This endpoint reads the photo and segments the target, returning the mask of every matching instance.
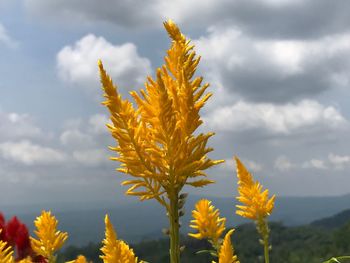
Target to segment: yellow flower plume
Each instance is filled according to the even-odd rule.
[[[112,125],[107,125],[112,135],[117,141],[119,145],[110,148],[118,153],[120,157],[110,158],[121,163],[121,168],[116,170],[132,175],[134,179],[121,183],[125,185],[131,185],[126,194],[139,196],[141,200],[155,198],[163,205],[165,205],[162,195],[166,193],[178,193],[186,183],[195,187],[201,187],[214,182],[207,179],[198,179],[198,177],[206,177],[204,170],[223,161],[223,160],[214,161],[208,158],[206,154],[214,149],[206,147],[207,141],[214,133],[194,135],[195,130],[203,123],[198,113],[212,94],[205,92],[210,84],[202,84],[203,77],[193,77],[200,59],[193,50],[194,46],[185,37],[170,19],[163,24],[173,42],[165,58],[165,64],[157,70],[155,79],[149,76],[145,85],[145,89],[141,89],[139,94],[135,91],[130,93],[136,102],[137,109],[134,108],[132,103],[122,99],[120,94],[103,67],[102,62],[98,62],[101,80],[106,100],[102,103],[110,110]]]
[[[214,245],[217,245],[219,239],[225,229],[225,224],[226,218],[219,218],[219,210],[212,205],[211,206],[211,201],[205,200],[207,199],[202,199],[197,202],[195,206],[195,210],[192,211],[192,215],[195,220],[191,220],[192,225],[191,223],[190,227],[194,229],[198,230],[198,233],[189,233],[188,235],[195,238],[199,239],[203,239],[205,238],[209,239],[213,241]]]
[[[231,236],[234,231],[234,229],[230,229],[225,236],[223,243],[220,248],[219,255],[218,263],[240,263],[238,260],[237,256],[234,253],[233,247],[231,243]],[[213,263],[215,263],[214,260]]]
[[[54,253],[61,248],[64,243],[68,237],[68,234],[57,230],[57,226],[58,222],[56,218],[50,212],[42,211],[41,216],[37,217],[34,223],[37,229],[37,230],[33,232],[37,235],[38,239],[32,238],[31,236],[31,245],[33,249],[37,254],[41,255],[50,260],[54,257]]]
[[[101,250],[104,255],[100,256],[104,263],[135,263],[139,262],[137,257],[135,257],[133,250],[129,248],[129,247],[126,243],[122,241],[117,239],[117,235],[114,229],[112,224],[109,219],[108,214],[105,217],[105,223],[106,227],[105,234],[105,238],[103,241],[103,246]]]
[[[13,251],[11,247],[12,246],[8,246],[7,242],[0,240],[0,262],[3,263],[13,263],[15,262],[13,256]],[[1,228],[0,231],[1,233]]]
[[[273,195],[269,200],[268,195],[268,189],[262,191],[262,186],[259,182],[255,181],[252,176],[247,170],[241,161],[236,157],[235,158],[237,166],[238,188],[239,195],[236,199],[244,205],[237,205],[238,210],[235,212],[239,215],[246,218],[254,220],[261,220],[265,218],[270,215],[274,207],[275,195]]]

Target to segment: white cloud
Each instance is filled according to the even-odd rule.
[[[66,159],[65,154],[58,150],[34,144],[27,140],[23,140],[18,142],[5,142],[0,144],[0,151],[1,155],[4,159],[20,163],[27,165],[46,164],[55,164],[60,163]]]
[[[322,170],[327,169],[328,169],[328,168],[323,160],[317,159],[312,159],[306,162],[301,166],[304,168],[313,168]]]
[[[248,167],[251,171],[255,172],[259,172],[263,170],[263,165],[254,161],[253,161],[247,160],[249,161],[246,161]]]
[[[0,112],[0,141],[9,139],[28,138],[43,136],[43,132],[35,123],[31,116],[27,114],[12,113]]]
[[[284,102],[299,98],[311,97],[330,89],[350,83],[350,77],[348,73],[350,69],[350,34],[334,35],[315,40],[257,39],[246,35],[243,31],[231,26],[211,26],[208,31],[208,35],[195,40],[196,48],[202,57],[201,66],[204,72],[203,76],[210,76],[209,82],[219,83],[232,96],[236,96],[250,100],[259,101],[265,101]]]
[[[7,46],[11,48],[16,48],[18,46],[18,42],[11,38],[8,33],[4,26],[0,23],[0,44],[1,42],[3,43]]]
[[[295,104],[290,103],[283,105],[278,105],[267,103],[252,103],[241,101],[231,106],[218,107],[203,118],[204,124],[216,130],[229,131],[259,130],[263,129],[273,133],[282,134],[289,134],[300,129],[307,127],[314,129],[317,128],[337,128],[341,127],[347,123],[343,116],[334,107],[330,106],[326,107],[315,101],[308,100],[304,100]]]
[[[95,134],[104,134],[108,133],[108,130],[106,126],[108,122],[109,124],[110,122],[110,120],[105,116],[107,115],[99,114],[95,114],[90,117],[88,121],[91,129],[91,132]]]
[[[277,157],[274,164],[274,168],[280,171],[281,172],[285,172],[290,170],[294,168],[296,166],[285,156],[280,156],[278,157]]]
[[[348,155],[339,155],[332,153],[331,152],[328,156],[328,159],[331,164],[334,165],[335,168],[341,170],[343,169],[350,164],[350,156]]]
[[[74,151],[73,154],[74,159],[80,163],[86,166],[98,166],[102,164],[107,164],[105,163],[110,162],[108,153],[105,150],[101,149],[87,149],[89,150]]]
[[[242,161],[247,168],[250,172],[259,172],[263,170],[263,165],[255,161],[244,159]],[[228,158],[230,159],[225,159],[225,163],[219,166],[219,168],[224,169],[231,172],[236,172],[236,164],[233,158]]]
[[[59,76],[66,82],[71,83],[94,93],[100,92],[99,77],[97,63],[98,59],[102,60],[106,69],[111,77],[115,79],[115,84],[119,87],[120,91],[125,91],[137,89],[142,85],[145,80],[147,75],[151,72],[151,62],[146,58],[139,56],[136,46],[132,43],[127,43],[120,45],[113,45],[102,37],[98,37],[92,34],[89,34],[79,40],[73,46],[65,46],[57,55],[57,65]]]
[[[94,144],[93,137],[88,134],[83,133],[80,131],[76,129],[72,129],[74,130],[66,130],[61,134],[60,139],[61,143],[65,146],[72,148],[79,147],[88,147]]]

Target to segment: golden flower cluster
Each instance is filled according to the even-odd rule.
[[[105,220],[106,229],[105,232],[105,238],[103,241],[103,246],[101,250],[104,255],[100,256],[104,263],[135,263],[139,262],[137,257],[135,257],[133,250],[129,248],[129,246],[123,241],[117,239],[117,235],[114,229],[112,224],[109,219],[108,215],[106,215]]]
[[[42,214],[34,222],[37,230],[33,232],[37,235],[38,239],[32,238],[31,236],[31,244],[33,249],[38,255],[42,255],[46,258],[51,259],[56,251],[61,248],[64,243],[68,237],[68,234],[57,230],[57,226],[58,222],[56,218],[50,212],[42,211]]]
[[[233,247],[231,241],[231,236],[234,231],[234,229],[232,229],[226,233],[223,243],[220,248],[218,260],[218,263],[240,263],[238,260],[237,256],[234,253]],[[215,263],[214,260],[213,263]]]
[[[269,200],[268,193],[268,189],[262,191],[262,185],[258,182],[253,180],[252,176],[247,170],[240,160],[236,156],[235,158],[237,166],[238,188],[239,195],[236,199],[244,205],[237,205],[238,210],[235,212],[239,215],[246,218],[254,220],[260,220],[269,216],[273,209],[274,205],[275,195],[273,195]]]
[[[214,207],[209,200],[203,199],[196,203],[195,208],[196,209],[192,211],[192,215],[195,220],[191,220],[191,224],[190,227],[197,230],[199,232],[195,234],[191,233],[188,235],[197,239],[210,239],[216,244],[218,240],[224,231],[225,229],[225,224],[226,218],[219,218],[219,210]]]
[[[195,208],[192,212],[193,220],[191,220],[191,228],[198,230],[198,233],[189,233],[188,235],[197,239],[208,239],[213,246],[216,251],[212,251],[211,255],[212,254],[216,254],[218,257],[218,263],[239,263],[237,257],[234,253],[233,247],[231,243],[231,236],[234,231],[234,229],[229,230],[225,236],[224,241],[220,240],[221,235],[225,230],[225,224],[226,218],[220,218],[219,210],[214,207],[209,200],[201,199],[196,203]],[[217,263],[214,260],[213,263]]]
[[[79,255],[75,260],[67,262],[65,263],[88,263],[87,258],[86,260],[85,256],[81,255]]]
[[[0,262],[3,263],[12,263],[14,262],[13,255],[12,257],[13,252],[10,246],[7,245],[7,243],[1,240],[0,241]],[[1,230],[0,228],[0,232],[1,234]]]
[[[156,198],[162,205],[166,204],[160,197],[165,193],[178,193],[186,183],[195,187],[200,187],[214,182],[207,179],[196,179],[205,176],[204,170],[223,161],[224,160],[214,161],[209,159],[206,154],[214,149],[206,147],[207,141],[214,133],[194,135],[195,130],[203,123],[198,113],[212,94],[210,93],[204,94],[209,84],[202,84],[203,77],[193,77],[200,59],[193,51],[193,47],[172,21],[168,20],[164,25],[172,41],[171,47],[167,52],[165,59],[165,65],[157,69],[156,78],[148,77],[144,89],[140,89],[140,94],[134,91],[130,93],[136,102],[137,108],[135,109],[132,103],[122,99],[120,94],[103,67],[102,62],[99,61],[100,76],[106,100],[102,103],[110,110],[112,124],[107,127],[119,144],[111,149],[119,153],[119,157],[111,158],[122,163],[118,171],[129,174],[135,178],[132,180],[124,181],[122,185],[131,185],[126,194],[139,196],[141,200]]]

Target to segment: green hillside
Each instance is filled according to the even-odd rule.
[[[344,211],[334,216],[305,225],[301,226],[293,226],[287,227],[280,223],[271,223],[271,243],[273,247],[271,254],[271,262],[279,263],[283,262],[294,263],[319,263],[333,256],[337,255],[350,254],[350,215],[349,211]],[[262,256],[262,248],[258,242],[258,238],[254,224],[244,224],[237,227],[232,239],[237,255],[242,263],[254,263],[263,262]],[[135,244],[130,244],[139,258],[151,262],[169,262],[168,255],[168,240],[164,238],[151,241],[145,241]],[[209,255],[196,255],[195,252],[209,247],[206,241],[200,241],[187,237],[183,237],[183,245],[185,245],[185,249],[182,255],[182,262],[195,263],[200,263],[211,262]],[[60,256],[61,261],[75,258],[78,254],[83,254],[95,262],[102,262],[98,259],[100,244],[91,244],[80,248],[72,246],[66,248]]]

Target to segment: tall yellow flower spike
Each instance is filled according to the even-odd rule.
[[[269,243],[269,231],[268,223],[266,218],[270,215],[274,207],[275,195],[273,195],[269,200],[268,195],[268,189],[262,191],[262,185],[258,182],[253,180],[252,176],[241,162],[236,156],[235,158],[237,166],[238,188],[239,195],[236,199],[244,205],[237,205],[238,211],[237,209],[236,213],[241,216],[255,221],[258,231],[262,239],[260,241],[264,247],[264,251],[265,263],[269,263],[269,252],[270,248]]]
[[[181,189],[187,184],[198,188],[214,182],[206,178],[205,170],[225,160],[212,161],[206,155],[214,149],[206,147],[208,139],[215,133],[193,135],[202,122],[198,113],[212,94],[210,93],[205,94],[209,84],[202,84],[203,77],[193,77],[200,59],[193,50],[194,46],[184,36],[174,22],[168,19],[164,26],[172,40],[172,44],[165,58],[165,64],[157,70],[155,79],[149,76],[145,85],[145,89],[141,89],[139,94],[134,91],[130,93],[138,106],[135,110],[131,102],[122,99],[117,89],[103,67],[102,62],[98,63],[105,100],[103,104],[110,110],[112,125],[107,125],[112,135],[119,144],[115,147],[110,147],[120,155],[112,159],[120,162],[121,166],[118,171],[131,175],[134,179],[125,181],[121,185],[131,185],[126,192],[127,195],[139,196],[140,200],[155,199],[166,208],[169,216],[170,230],[170,262],[175,263],[180,262],[179,211],[179,200]]]
[[[31,245],[34,251],[38,254],[43,256],[49,260],[49,262],[54,262],[55,258],[54,253],[61,248],[64,243],[68,237],[68,234],[57,230],[57,226],[58,222],[56,218],[50,212],[42,211],[41,216],[37,217],[34,223],[37,229],[37,230],[33,232],[37,235],[38,239],[32,238],[31,236]]]
[[[214,149],[206,147],[207,141],[215,133],[192,135],[202,122],[198,113],[212,94],[210,93],[204,94],[210,84],[202,84],[203,77],[193,77],[200,59],[193,50],[194,46],[185,37],[170,19],[164,25],[172,41],[171,47],[167,52],[165,59],[165,65],[157,69],[156,80],[149,76],[145,85],[145,90],[141,89],[139,95],[136,91],[130,92],[137,105],[136,111],[131,102],[122,99],[117,89],[103,67],[101,60],[99,66],[101,80],[106,100],[102,103],[110,110],[112,125],[107,125],[113,137],[117,140],[119,145],[110,149],[119,153],[119,157],[111,159],[121,162],[121,167],[118,171],[129,174],[136,179],[122,182],[123,185],[131,185],[126,194],[139,196],[141,200],[156,198],[165,207],[165,201],[160,197],[165,193],[178,193],[186,183],[195,187],[201,187],[214,181],[196,178],[206,176],[204,170],[223,161],[224,160],[214,161],[207,158],[207,154]],[[190,182],[189,178],[198,179]]]
[[[270,215],[274,207],[275,194],[268,200],[268,189],[262,191],[262,185],[258,182],[254,181],[252,176],[241,162],[236,156],[235,158],[237,165],[238,189],[239,195],[236,199],[244,205],[237,205],[238,211],[237,209],[236,213],[241,216],[249,219],[256,220],[264,218]]]
[[[1,240],[0,241],[0,262],[3,263],[13,263],[15,262],[13,256],[13,251],[11,247],[7,245],[7,243]],[[1,228],[0,231],[1,233]]]
[[[223,243],[220,248],[219,254],[219,258],[218,263],[240,263],[238,260],[237,256],[234,253],[233,247],[231,243],[231,236],[234,231],[234,229],[230,229],[225,236]],[[213,263],[215,263],[214,260]]]
[[[219,218],[219,210],[214,207],[211,203],[212,202],[205,199],[202,199],[197,202],[195,206],[195,210],[192,211],[192,215],[195,220],[191,220],[192,225],[191,223],[190,227],[194,229],[198,230],[198,233],[189,233],[188,235],[197,239],[202,239],[206,238],[212,241],[214,246],[218,246],[218,240],[222,234],[225,230],[225,224],[226,218]]]
[[[108,214],[105,217],[105,223],[106,227],[105,234],[105,238],[103,241],[103,246],[101,250],[104,255],[100,256],[104,263],[135,263],[139,262],[137,257],[135,257],[133,250],[129,248],[129,246],[124,242],[120,240],[117,240],[117,235],[114,229],[112,224],[109,219]]]

